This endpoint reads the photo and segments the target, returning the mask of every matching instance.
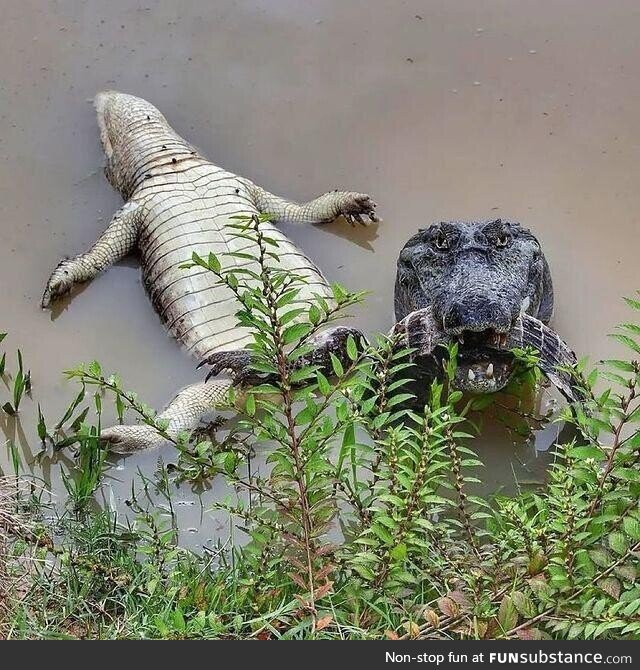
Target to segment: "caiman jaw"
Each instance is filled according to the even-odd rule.
[[[462,343],[459,339],[460,334],[453,336],[458,342],[458,364],[454,385],[461,390],[478,393],[494,392],[504,388],[512,374],[516,364],[511,349],[530,347],[539,353],[538,367],[569,401],[573,401],[581,395],[572,382],[571,376],[559,369],[573,366],[576,362],[576,356],[556,333],[537,319],[527,314],[521,314],[508,332],[497,333],[491,330],[462,332]],[[413,359],[420,365],[422,361],[436,363],[439,370],[446,346],[452,342],[452,336],[445,334],[433,316],[430,308],[423,308],[412,312],[394,326],[393,335],[401,337],[402,345],[411,348]]]
[[[514,369],[514,359],[507,349],[507,343],[509,339],[509,333],[489,329],[479,332],[465,331],[457,336],[458,344],[458,365],[455,378],[455,386],[460,390],[475,393],[491,393],[502,389],[509,381]]]

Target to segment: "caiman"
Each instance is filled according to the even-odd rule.
[[[206,257],[210,251],[225,261],[256,268],[256,259],[229,260],[229,252],[250,253],[256,248],[251,241],[229,234],[228,224],[233,217],[269,214],[271,222],[262,223],[266,235],[277,242],[279,265],[305,279],[298,300],[302,302],[320,296],[331,302],[333,293],[321,271],[276,227],[279,222],[324,224],[341,216],[352,225],[378,221],[375,204],[367,194],[350,191],[332,191],[301,205],[273,194],[250,181],[213,164],[172,129],[163,115],[149,102],[131,95],[110,91],[98,93],[95,100],[100,137],[106,158],[106,177],[126,202],[93,246],[76,257],[62,260],[52,273],[42,296],[44,308],[79,284],[90,280],[136,249],[140,255],[144,285],[166,329],[201,363],[210,364],[213,374],[228,370],[231,378],[193,384],[179,392],[159,417],[169,420],[169,435],[195,427],[204,415],[225,399],[231,385],[246,376],[250,366],[250,353],[244,348],[253,337],[236,323],[237,302],[232,292],[207,270],[197,266],[187,269],[182,267],[194,251]],[[540,352],[540,368],[569,399],[574,396],[567,376],[557,371],[558,366],[575,364],[575,355],[547,325],[553,310],[553,290],[548,266],[536,237],[516,223],[496,220],[480,222],[445,222],[419,231],[404,247],[399,256],[395,295],[396,332],[406,344],[417,349],[413,357],[421,368],[437,374],[438,345],[459,340],[459,357],[456,384],[466,391],[496,391],[505,386],[515,366],[509,348],[532,346]],[[101,437],[121,452],[158,445],[164,440],[148,425],[121,425],[104,430]],[[329,359],[329,352],[340,354],[352,329],[335,328],[319,334],[314,359]]]

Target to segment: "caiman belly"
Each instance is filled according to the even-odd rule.
[[[187,269],[179,267],[190,260],[193,250],[205,259],[211,251],[217,255],[224,268],[235,266],[258,268],[256,261],[232,259],[227,254],[235,251],[256,256],[257,246],[249,240],[234,238],[229,223],[239,223],[230,217],[258,214],[247,193],[242,180],[213,166],[200,166],[189,171],[191,179],[187,181],[184,173],[168,178],[150,180],[137,195],[144,197],[145,213],[139,244],[142,260],[144,283],[155,308],[168,330],[192,355],[201,360],[215,351],[242,348],[252,340],[247,330],[237,326],[235,314],[239,306],[231,290],[218,283],[214,274],[199,267]],[[262,226],[266,234],[277,242],[278,265],[306,277],[306,283],[298,299],[304,300],[318,294],[329,297],[331,293],[325,279],[315,265],[276,228],[267,222]]]

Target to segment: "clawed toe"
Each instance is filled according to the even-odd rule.
[[[377,205],[367,194],[355,194],[351,203],[344,207],[343,216],[352,226],[358,224],[366,226],[371,222],[379,222],[380,220],[375,211]]]
[[[42,297],[41,304],[42,308],[47,308],[55,301],[70,292],[74,285],[74,281],[71,275],[68,265],[69,261],[63,260],[56,268],[51,275],[48,281]]]
[[[244,384],[247,380],[256,378],[256,373],[251,368],[252,355],[250,351],[242,350],[235,351],[222,351],[213,353],[197,366],[199,368],[205,365],[210,367],[205,379],[206,382],[213,377],[226,372],[232,379],[235,385]]]

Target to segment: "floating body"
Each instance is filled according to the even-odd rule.
[[[297,204],[270,193],[248,180],[214,165],[175,132],[156,108],[140,98],[116,92],[103,92],[96,97],[98,124],[107,162],[107,178],[126,200],[105,232],[88,252],[61,262],[50,277],[42,299],[43,308],[78,284],[89,280],[136,248],[140,252],[144,283],[155,308],[168,330],[199,362],[211,365],[211,374],[230,373],[231,379],[195,384],[182,390],[158,417],[169,421],[168,433],[173,435],[196,426],[202,416],[225,398],[232,382],[251,381],[250,333],[236,324],[237,304],[233,294],[212,273],[196,265],[188,270],[182,267],[194,251],[205,257],[212,251],[223,262],[254,269],[259,265],[249,254],[255,250],[254,242],[231,235],[226,227],[234,217],[268,213],[275,222],[324,223],[342,216],[352,223],[376,222],[375,205],[366,194],[335,190],[305,204]],[[417,349],[412,356],[422,372],[432,377],[440,372],[443,346],[458,341],[459,348],[456,387],[471,392],[494,392],[507,385],[515,366],[509,348],[530,346],[540,351],[540,369],[570,400],[574,397],[570,377],[557,369],[575,364],[575,355],[547,325],[553,310],[553,292],[549,269],[537,239],[519,224],[499,220],[480,222],[444,222],[420,231],[408,241],[399,256],[395,292],[396,325],[392,332],[401,335],[399,344]],[[265,233],[277,242],[280,267],[304,278],[298,298],[301,302],[320,296],[331,302],[331,290],[320,270],[272,223],[265,223]],[[105,429],[101,436],[121,452],[158,445],[164,440],[146,424]],[[335,328],[319,334],[313,354],[313,364],[330,366],[330,354],[343,356],[349,334],[362,336],[353,329]],[[228,252],[248,252],[246,258],[229,258]]]
[[[247,179],[227,171],[211,162],[172,129],[163,115],[150,103],[137,97],[113,91],[98,93],[95,100],[100,135],[107,162],[105,174],[127,202],[114,216],[108,228],[87,252],[61,262],[51,275],[42,298],[42,306],[46,307],[80,283],[91,280],[111,265],[135,250],[140,254],[144,284],[156,310],[168,330],[199,362],[218,351],[243,347],[252,340],[245,329],[237,327],[234,315],[238,307],[232,292],[226,287],[217,283],[214,275],[200,267],[186,269],[179,267],[190,259],[193,251],[205,256],[212,251],[224,262],[237,264],[241,261],[228,259],[227,252],[254,251],[251,241],[231,237],[225,229],[234,216],[250,216],[268,212],[275,222],[302,223],[327,223],[341,216],[351,223],[376,222],[375,205],[366,194],[348,191],[332,191],[304,204],[298,204],[268,192]],[[298,297],[302,300],[319,295],[330,300],[332,294],[326,280],[318,268],[272,223],[265,223],[265,232],[276,241],[281,265],[307,280]],[[198,385],[181,397],[204,406],[221,399],[229,384]],[[116,427],[105,437],[126,438],[128,427]],[[182,428],[190,427],[194,422],[181,420],[173,423]],[[140,434],[149,432],[142,426],[133,428]],[[245,266],[256,265],[255,261],[247,260]]]

